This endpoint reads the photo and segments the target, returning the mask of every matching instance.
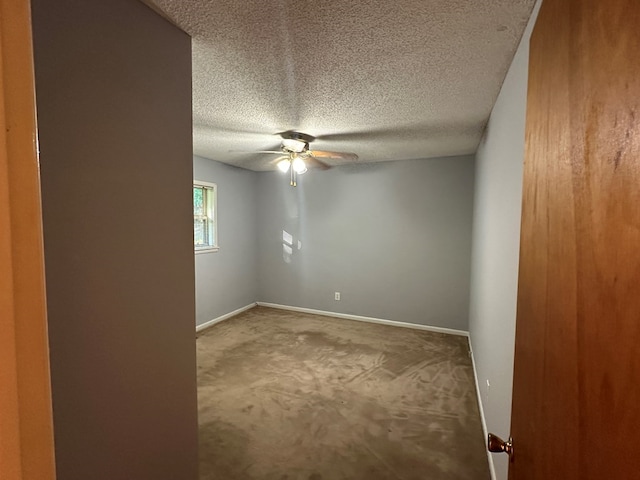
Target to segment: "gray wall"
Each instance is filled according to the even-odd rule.
[[[165,480],[197,479],[197,418],[194,322],[194,268],[192,234],[191,59],[190,38],[136,0],[32,0],[35,63],[42,185],[46,272],[57,474],[60,480],[108,479]]]
[[[506,78],[476,156],[476,171],[470,313],[470,334],[486,422],[488,430],[505,438],[509,436],[511,407],[519,252],[527,79],[528,71],[528,43],[539,5],[537,5]],[[493,455],[497,478],[506,480],[508,463],[505,455]],[[490,389],[485,385],[489,379]]]
[[[257,196],[257,173],[195,156],[193,161],[194,179],[216,183],[218,190],[218,218],[219,252],[195,254],[196,276],[196,323],[199,325],[252,303],[257,300],[257,218],[256,214]]]
[[[258,200],[258,274],[259,278],[258,297],[260,301],[428,325],[467,330],[474,166],[472,156],[339,167],[326,171],[313,170],[300,177],[297,189],[289,187],[288,176],[277,172],[260,173]],[[293,237],[292,254],[283,250],[283,230]],[[334,301],[334,291],[341,291],[342,301]]]

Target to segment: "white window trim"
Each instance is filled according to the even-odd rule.
[[[220,248],[219,246],[213,247],[209,246],[205,247],[196,247],[194,244],[194,254],[199,255],[197,254],[211,253],[218,252]]]
[[[218,235],[218,219],[217,184],[209,182],[198,180],[193,180],[193,186],[209,187],[213,189],[213,216],[214,220],[213,225],[213,231],[215,242],[215,246],[206,246],[198,247],[194,245],[194,252],[196,255],[201,254],[218,252],[220,248],[219,244]]]

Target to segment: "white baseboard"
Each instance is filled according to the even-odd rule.
[[[485,441],[488,436],[488,430],[485,417],[479,381],[470,337],[469,338],[469,349],[473,370],[476,388],[478,404]],[[492,454],[486,449],[487,454],[489,467],[492,480],[496,480],[496,474]]]
[[[252,303],[233,311],[204,323],[196,326],[196,332],[199,332],[221,322],[237,315],[256,306],[256,303]]]
[[[356,315],[346,314],[298,307],[262,302],[257,302],[257,305],[262,306],[279,309],[319,315],[378,324],[435,332],[469,337],[469,333],[466,331],[440,327],[409,323]]]

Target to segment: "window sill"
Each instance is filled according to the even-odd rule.
[[[194,252],[196,255],[201,254],[218,252],[219,251],[219,247],[209,247],[205,248],[195,249]]]

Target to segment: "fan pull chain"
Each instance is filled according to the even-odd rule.
[[[292,164],[290,167],[290,186],[295,187],[297,186],[296,178],[296,174],[294,170]]]

